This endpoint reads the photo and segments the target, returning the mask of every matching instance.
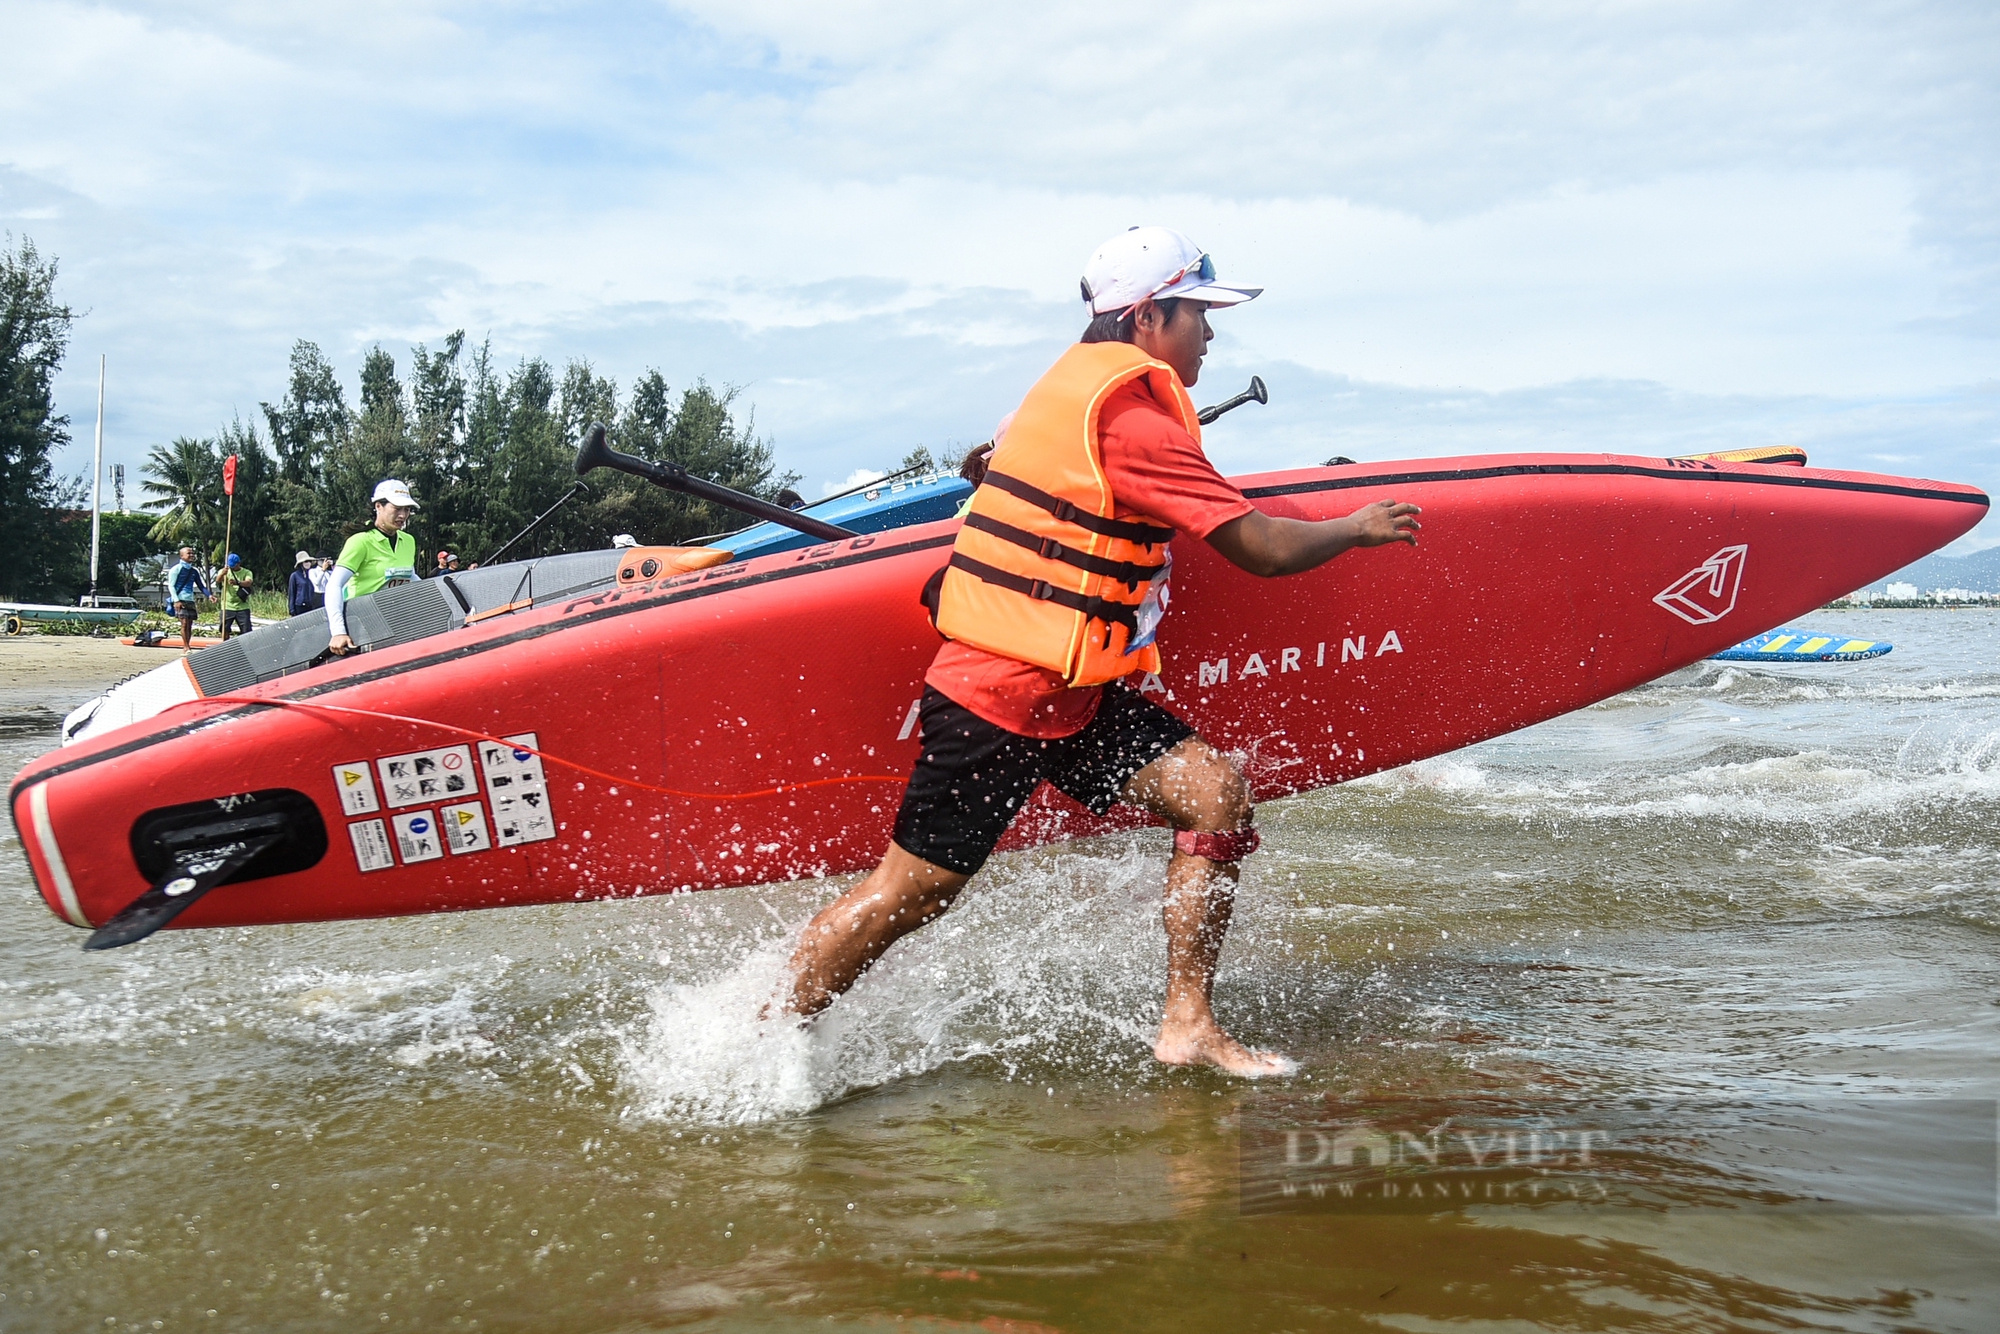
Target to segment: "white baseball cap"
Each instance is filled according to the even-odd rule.
[[[1181,297],[1205,301],[1212,307],[1230,306],[1256,298],[1264,289],[1216,286],[1213,260],[1184,234],[1161,226],[1132,227],[1105,242],[1090,256],[1082,280],[1083,296],[1094,314],[1124,311],[1146,299]]]
[[[388,502],[398,506],[417,508],[418,504],[412,495],[406,483],[397,479],[388,479],[379,483],[373,494],[372,503]]]

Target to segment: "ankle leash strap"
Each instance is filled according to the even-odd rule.
[[[1174,838],[1174,847],[1177,852],[1218,862],[1231,863],[1238,862],[1252,853],[1260,846],[1261,838],[1257,830],[1252,827],[1232,831],[1214,832],[1176,831]]]

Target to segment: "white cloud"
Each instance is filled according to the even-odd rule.
[[[1871,451],[1970,468],[1995,442],[1991,393],[2000,320],[2000,10],[1981,4],[1516,3],[838,5],[699,0],[666,8],[68,4],[0,1],[0,223],[62,257],[65,294],[82,309],[74,366],[111,352],[114,459],[279,395],[291,339],[313,337],[351,374],[368,342],[401,349],[459,326],[514,354],[586,355],[623,381],[656,364],[673,379],[736,382],[808,486],[897,459],[912,444],[979,440],[1081,321],[1072,283],[1083,255],[1113,229],[1143,220],[1179,224],[1269,295],[1225,316],[1203,397],[1262,370],[1278,399],[1216,436],[1235,467],[1300,460],[1362,404],[1368,449],[1511,449],[1538,437],[1652,447],[1797,426],[1858,466]],[[74,414],[95,388],[74,368],[59,387]],[[1944,438],[1907,449],[1915,424]]]
[[[838,481],[828,481],[822,484],[821,493],[823,497],[829,497],[838,493],[844,493],[881,479],[888,475],[884,470],[861,468],[853,471],[846,477]]]

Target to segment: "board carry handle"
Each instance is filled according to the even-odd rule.
[[[1200,410],[1197,415],[1199,423],[1205,426],[1211,424],[1222,415],[1250,401],[1262,404],[1268,403],[1268,392],[1264,381],[1258,376],[1253,376],[1248,389],[1222,402]]]
[[[188,865],[172,865],[155,885],[95,930],[82,947],[88,952],[116,948],[145,939],[169,923],[176,916],[286,837],[282,830],[253,834]]]
[[[634,475],[663,488],[727,507],[754,518],[778,524],[824,540],[838,540],[857,536],[856,531],[834,525],[748,494],[696,477],[678,464],[653,462],[609,448],[603,423],[591,423],[577,454],[575,469],[580,476],[602,466]]]

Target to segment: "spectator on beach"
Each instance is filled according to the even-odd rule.
[[[331,575],[334,562],[332,557],[321,556],[317,559],[308,573],[314,589],[316,607],[323,607],[326,587]]]
[[[441,549],[436,554],[434,567],[426,572],[425,578],[435,577],[450,573],[457,569],[457,558],[447,549]]]
[[[225,569],[222,574],[222,637],[225,642],[231,637],[233,628],[236,633],[249,634],[252,628],[250,605],[250,591],[254,583],[254,576],[237,553],[229,553],[226,558]]]
[[[179,562],[168,571],[167,582],[176,614],[180,622],[184,648],[191,648],[192,633],[197,611],[197,599],[214,596],[206,576],[195,562],[195,548],[185,546],[179,549]]]
[[[319,592],[309,573],[316,563],[306,551],[298,551],[295,557],[295,567],[288,580],[288,600],[289,614],[294,617],[308,613],[322,606]]]
[[[329,651],[341,656],[355,648],[345,622],[344,603],[347,598],[363,596],[416,580],[421,554],[403,532],[418,507],[405,482],[391,478],[378,483],[372,498],[375,515],[374,525],[350,537],[344,545],[327,588],[325,609],[330,629]]]

